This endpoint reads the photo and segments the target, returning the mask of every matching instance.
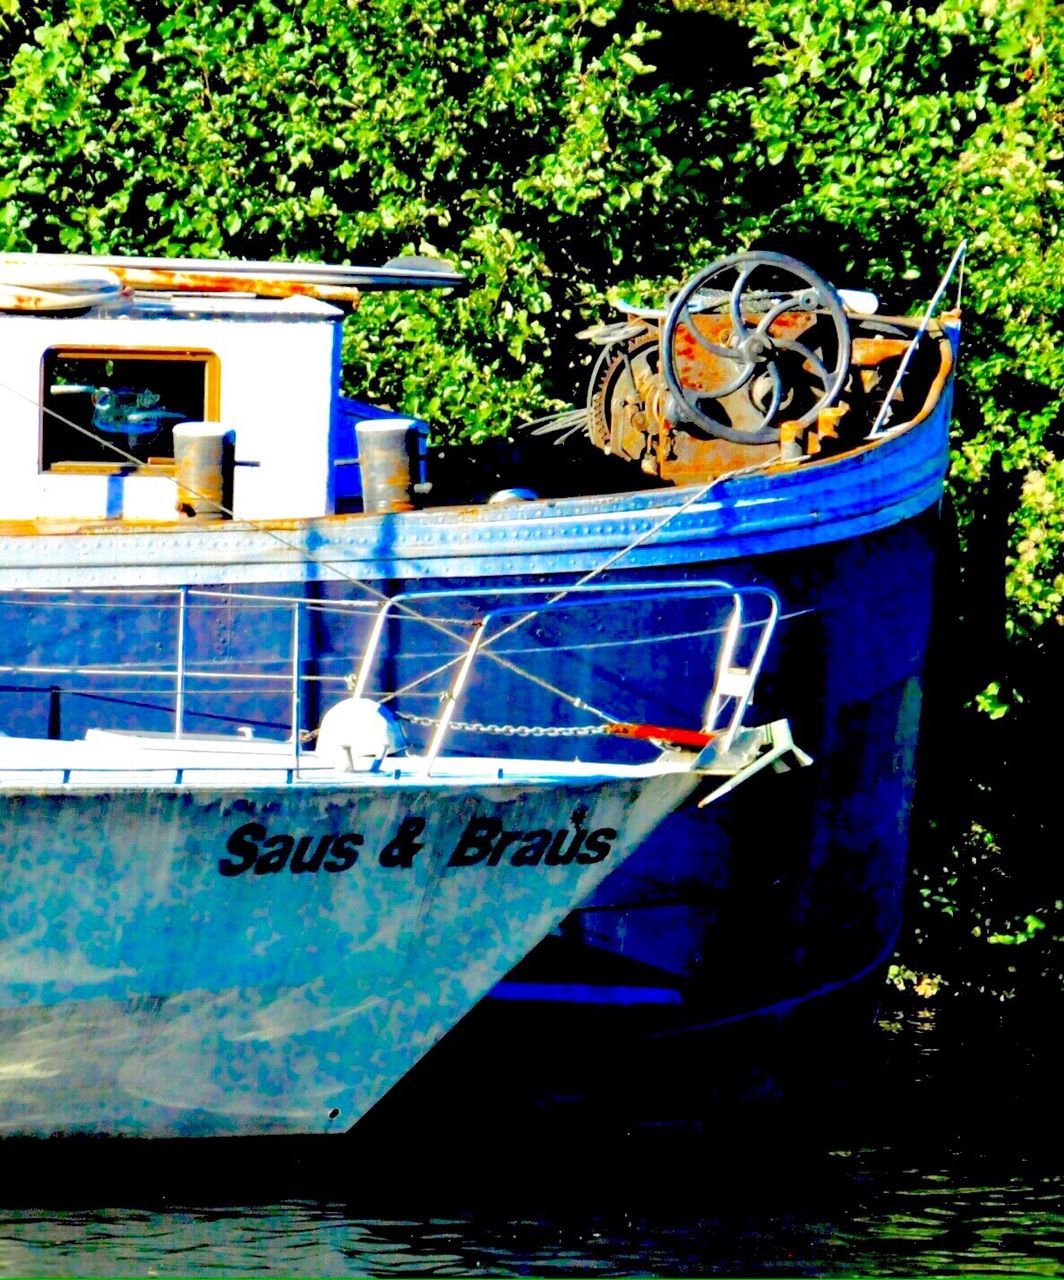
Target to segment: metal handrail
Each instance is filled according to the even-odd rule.
[[[708,629],[723,634],[704,717],[703,731],[718,734],[726,751],[739,728],[780,613],[779,599],[770,588],[752,585],[738,587],[719,579],[700,582],[669,580],[656,582],[575,584],[558,597],[558,586],[496,588],[474,593],[452,589],[401,592],[381,603],[329,601],[303,596],[211,591],[185,586],[176,589],[124,592],[120,589],[54,590],[69,605],[71,595],[148,596],[154,609],[173,607],[177,625],[173,667],[136,668],[137,675],[174,680],[173,740],[184,738],[189,678],[286,682],[289,688],[290,730],[293,766],[298,774],[301,759],[302,681],[343,678],[303,675],[304,611],[322,609],[355,616],[374,610],[370,632],[365,642],[352,690],[355,697],[364,697],[378,658],[387,620],[413,603],[488,597],[495,604],[465,619],[452,619],[455,625],[471,628],[469,640],[458,654],[385,697],[415,695],[416,686],[455,667],[429,749],[429,768],[442,749],[475,659],[494,636],[490,634],[496,621],[524,613],[531,617],[602,603],[620,607],[628,602],[677,599],[730,599],[731,609],[724,626]],[[188,626],[200,599],[239,605],[240,600],[289,608],[291,641],[286,672],[225,673],[189,668]],[[607,723],[617,718],[556,688],[493,651],[491,657]],[[94,665],[84,668],[73,666],[1,668],[42,673],[65,671],[90,675],[129,674],[129,667]],[[734,661],[741,633],[751,627],[759,628],[752,658],[743,667]],[[763,602],[759,615],[751,617],[745,606],[752,597]],[[413,621],[433,622],[432,617],[413,616]],[[173,597],[172,607],[160,603],[160,598]],[[35,596],[49,594],[42,588]]]
[[[406,606],[413,601],[453,598],[467,598],[471,594],[483,594],[498,598],[519,596],[556,595],[559,590],[558,586],[501,588],[481,593],[460,592],[444,589],[400,593],[379,604],[377,615],[360,664],[353,690],[355,696],[365,696],[365,690],[386,621],[395,607]],[[696,584],[678,580],[669,580],[664,582],[640,583],[575,584],[564,589],[566,596],[592,596],[599,593],[609,595],[622,592],[669,595],[682,594],[696,590],[732,592],[736,588],[722,580],[711,580]],[[536,614],[547,610],[545,605],[537,609]],[[559,607],[565,607],[565,601],[558,601]],[[460,656],[454,660],[455,665],[462,660]],[[467,625],[473,625],[476,619],[472,618]]]
[[[732,611],[726,631],[726,639],[718,656],[703,730],[719,735],[721,750],[729,750],[739,728],[758,676],[780,612],[779,596],[769,588],[757,586],[735,587],[725,583],[704,584],[676,583],[671,590],[663,589],[663,584],[616,584],[612,588],[588,587],[588,593],[617,591],[612,602],[620,604],[639,599],[680,594],[693,598],[731,597]],[[498,618],[527,611],[527,604],[512,604],[490,610],[474,623],[474,630],[450,688],[445,695],[444,707],[427,753],[427,772],[431,774],[432,766],[439,754],[466,684],[475,657],[485,643],[491,623]],[[748,667],[737,667],[733,660],[739,633],[745,625],[760,625],[761,631]],[[768,602],[768,615],[758,623],[743,623],[742,602],[745,595],[755,595]],[[574,603],[567,599],[546,601],[537,611],[544,613],[574,608]],[[723,730],[716,722],[729,697],[733,702],[731,713]],[[373,635],[374,648],[367,653],[373,657],[384,623]],[[532,592],[558,592],[554,587],[527,589]],[[509,594],[528,594],[522,588],[510,589]],[[359,679],[368,668],[365,659]],[[387,614],[383,605],[381,615]]]

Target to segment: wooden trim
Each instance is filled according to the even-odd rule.
[[[176,467],[173,460],[152,459],[146,464],[136,465],[128,463],[61,461],[53,463],[45,474],[109,476],[114,475],[144,475],[174,477],[176,473]]]
[[[220,421],[221,379],[221,361],[219,356],[211,349],[182,346],[156,346],[136,349],[92,344],[55,344],[46,349],[42,358],[42,378],[41,401],[43,405],[43,359],[51,355],[58,358],[82,356],[97,359],[200,362],[205,364],[205,421]]]

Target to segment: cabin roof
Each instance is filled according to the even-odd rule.
[[[53,311],[44,312],[8,311],[0,310],[0,323],[11,324],[40,323],[44,320],[90,319],[113,322],[136,320],[180,320],[221,319],[260,322],[305,322],[341,320],[345,313],[340,307],[306,295],[295,295],[284,298],[263,298],[236,292],[201,294],[186,292],[165,293],[135,291],[132,295],[116,303],[101,305],[74,313]]]

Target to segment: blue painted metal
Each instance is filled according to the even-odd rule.
[[[630,1007],[645,1005],[680,1005],[684,1002],[681,993],[673,988],[630,986],[612,986],[574,983],[510,982],[505,980],[495,985],[491,993],[491,999],[531,1003],[548,1003],[572,1005],[612,1005]]]
[[[594,570],[638,539],[646,540],[625,553],[618,565],[625,570],[742,560],[828,543],[864,537],[919,515],[940,500],[948,456],[948,425],[952,398],[947,389],[925,423],[864,449],[821,462],[811,461],[787,471],[724,478],[712,486],[464,509],[441,509],[356,520],[335,517],[277,528],[241,527],[200,532],[163,526],[32,539],[0,534],[0,588],[189,584],[347,582],[352,598],[359,598],[358,581],[446,579],[497,580],[539,574],[555,575]]]
[[[339,1132],[351,1126],[579,899],[697,784],[697,775],[676,770],[649,777],[543,777],[507,783],[354,776],[301,787],[82,783],[74,788],[0,784],[0,843],[8,862],[0,886],[0,1129],[6,1134],[95,1133],[170,1137]],[[454,861],[468,822],[493,816],[522,830],[568,827],[573,807],[609,828],[605,858],[521,867]],[[330,836],[347,845],[337,862],[286,867],[275,850],[305,832],[308,846]],[[253,871],[237,857],[249,839],[260,854]],[[403,827],[414,814],[418,840],[402,851]]]

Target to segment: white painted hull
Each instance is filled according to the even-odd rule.
[[[67,785],[0,786],[0,1133],[41,1136],[75,1132],[163,1137],[337,1132],[348,1129],[522,957],[640,843],[698,784],[698,774],[666,767],[491,782],[361,775],[358,780],[260,787],[104,785],[75,772]]]

